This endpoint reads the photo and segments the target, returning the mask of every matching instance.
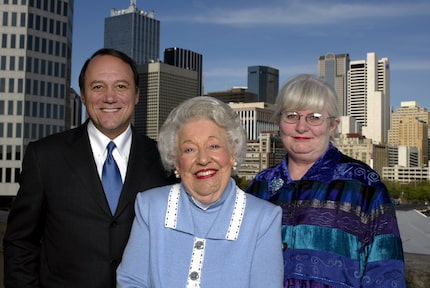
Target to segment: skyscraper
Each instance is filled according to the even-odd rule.
[[[271,67],[265,66],[248,66],[248,91],[258,95],[258,99],[257,102],[275,103],[279,88],[279,70]]]
[[[350,58],[349,59],[349,54],[337,54],[329,53],[324,56],[320,56],[318,62],[318,76],[334,88],[338,97],[339,101],[340,112],[342,116],[348,115],[347,110],[347,103],[348,99],[347,90],[347,81]]]
[[[394,112],[391,117],[391,127],[388,133],[388,143],[391,145],[402,145],[410,147],[417,147],[419,150],[419,164],[427,165],[429,160],[429,141],[430,130],[429,126],[430,120],[430,114],[426,108],[420,107],[416,101],[401,101],[401,107]]]
[[[138,132],[146,135],[154,140],[158,139],[159,130],[166,119],[171,110],[180,103],[187,99],[198,96],[198,75],[197,71],[181,68],[159,62],[155,62],[139,66],[140,84],[140,97],[139,102],[136,107],[133,123]]]
[[[279,130],[278,126],[275,122],[273,118],[274,113],[275,109],[274,105],[269,103],[263,102],[253,102],[251,103],[228,103],[231,108],[238,114],[242,125],[247,134],[247,139],[252,141],[256,141],[259,137],[262,132],[273,131]]]
[[[164,51],[164,63],[175,66],[180,68],[187,69],[198,72],[198,83],[199,87],[198,94],[199,96],[203,95],[204,91],[203,86],[203,59],[202,55],[193,51],[175,47],[170,48],[166,48]]]
[[[130,0],[130,6],[126,9],[118,10],[112,9],[110,17],[105,18],[104,37],[104,48],[115,48],[129,55],[138,65],[147,63],[151,61],[159,61],[160,41],[160,22],[156,20],[154,11],[146,12],[137,8],[136,4],[136,0]]]
[[[376,53],[367,53],[367,60],[351,61],[349,66],[348,81],[348,89],[347,93],[348,97],[347,105],[348,109],[348,116],[354,117],[362,126],[363,135],[371,139],[376,143],[387,143],[387,132],[390,126],[390,97],[389,82],[390,76],[389,71],[389,62],[388,58],[377,59]]]
[[[0,18],[1,32],[0,67],[0,194],[5,195],[15,195],[18,189],[17,179],[19,175],[24,152],[27,145],[30,141],[35,140],[70,127],[69,123],[65,123],[66,107],[70,107],[69,102],[71,82],[71,60],[73,12],[73,0],[15,1],[2,1]]]

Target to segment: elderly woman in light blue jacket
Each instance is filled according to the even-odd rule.
[[[244,192],[238,188],[231,177],[232,173],[243,159],[245,153],[246,135],[235,112],[225,103],[210,97],[195,97],[182,103],[171,112],[160,131],[158,147],[166,170],[174,170],[175,175],[181,179],[180,183],[153,189],[138,194],[135,206],[136,215],[130,237],[117,273],[118,287],[152,287],[156,288],[189,287],[220,288],[257,287],[271,288],[282,287],[283,275],[283,265],[281,235],[281,208]]]

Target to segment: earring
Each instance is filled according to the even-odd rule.
[[[180,175],[178,171],[177,170],[176,168],[174,171],[175,177],[179,179],[180,177]]]
[[[235,161],[234,161],[232,169],[235,171],[237,168],[238,163]]]

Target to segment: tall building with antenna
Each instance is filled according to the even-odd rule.
[[[120,10],[112,9],[109,17],[105,18],[104,33],[104,47],[117,49],[127,54],[139,65],[153,61],[157,61],[161,58],[159,57],[160,49],[160,21],[155,18],[155,11],[148,12],[138,9],[136,4],[136,0],[131,0],[128,8]]]

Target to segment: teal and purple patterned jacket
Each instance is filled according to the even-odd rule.
[[[288,154],[279,165],[261,171],[254,179],[246,191],[281,206],[283,210],[282,231],[284,250],[284,287],[405,287],[403,251],[393,204],[385,186],[376,172],[367,165],[343,154],[331,144],[323,156],[313,164],[301,180],[295,182],[290,178],[287,165]]]

